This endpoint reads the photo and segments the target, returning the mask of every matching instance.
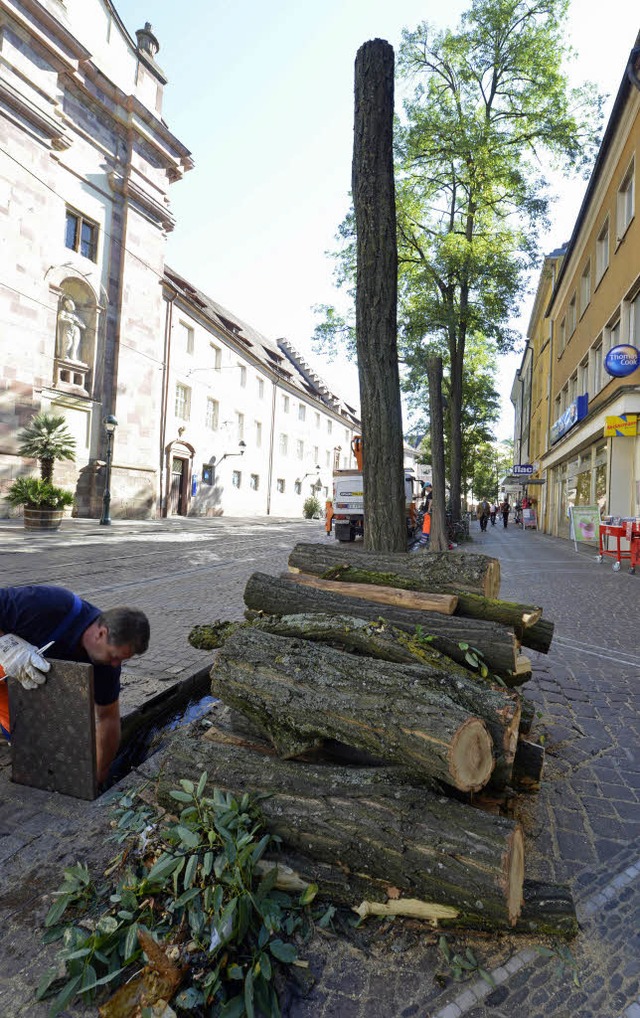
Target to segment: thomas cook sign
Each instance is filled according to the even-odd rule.
[[[631,374],[640,366],[640,349],[631,345],[619,345],[610,349],[607,354],[604,361],[605,372],[614,377],[624,377]]]

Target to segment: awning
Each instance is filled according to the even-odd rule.
[[[528,476],[514,475],[507,475],[501,482],[501,487],[527,487],[533,485],[542,485],[547,482],[545,479],[533,478]]]

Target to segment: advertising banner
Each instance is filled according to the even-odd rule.
[[[624,414],[619,416],[609,416],[605,417],[604,437],[632,437],[637,435],[637,414]]]
[[[572,402],[561,416],[551,427],[551,443],[554,444],[587,415],[588,409],[588,394],[585,393]]]
[[[575,543],[579,541],[584,542],[599,541],[599,530],[601,518],[599,506],[569,506],[570,524],[570,535]]]

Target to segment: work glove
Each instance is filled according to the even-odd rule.
[[[21,638],[13,634],[6,634],[0,637],[0,678],[9,677],[18,680],[26,690],[34,689],[46,682],[46,674],[50,669],[50,663],[38,653],[37,648]]]

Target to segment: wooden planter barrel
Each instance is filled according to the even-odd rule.
[[[24,528],[31,530],[58,530],[61,524],[65,509],[30,508],[25,506],[24,509]]]

